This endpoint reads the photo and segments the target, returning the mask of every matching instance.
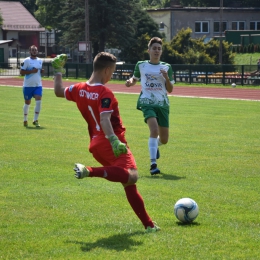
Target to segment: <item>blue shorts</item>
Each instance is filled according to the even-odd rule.
[[[42,88],[41,86],[39,87],[23,87],[23,91],[24,99],[27,100],[31,100],[35,95],[42,96]]]

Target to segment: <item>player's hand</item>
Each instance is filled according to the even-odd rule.
[[[65,54],[59,54],[61,55],[57,55],[51,62],[54,72],[54,74],[59,72],[64,73],[65,73],[65,69],[63,68],[67,61],[67,55]]]
[[[162,74],[162,75],[166,80],[169,79],[168,74],[168,72],[166,70],[160,69],[160,74]]]
[[[126,79],[125,85],[126,87],[130,87],[131,85],[131,83],[129,79],[127,81]]]
[[[130,87],[134,85],[135,84],[135,80],[133,78],[129,78],[131,79],[126,80],[125,85],[126,87]]]
[[[118,138],[117,136],[113,135],[109,137],[108,136],[108,140],[109,140],[112,147],[113,152],[116,157],[118,157],[122,154],[126,154],[127,153],[127,149],[126,144],[121,142]]]

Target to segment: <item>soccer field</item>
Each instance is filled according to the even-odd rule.
[[[29,114],[29,128],[23,128],[23,102],[22,89],[0,86],[0,177],[0,259],[30,259],[34,260],[59,259],[94,259],[106,260],[115,259],[134,260],[203,259],[259,259],[260,223],[259,207],[260,165],[260,102],[254,101],[169,97],[171,105],[170,118],[170,139],[168,144],[160,148],[161,158],[157,161],[162,174],[151,177],[149,171],[148,146],[148,127],[144,124],[141,112],[135,109],[137,94],[117,94],[122,118],[127,130],[126,134],[130,148],[135,156],[139,172],[138,188],[144,199],[147,211],[161,228],[160,232],[145,235],[143,227],[128,204],[121,184],[109,182],[103,179],[93,178],[78,180],[74,178],[73,164],[78,162],[93,166],[99,166],[88,151],[89,138],[87,134],[87,126],[77,109],[74,103],[55,97],[52,89],[45,89],[43,95],[42,109],[39,120],[42,127],[38,129],[32,126],[34,103],[33,99]],[[183,197],[190,197],[198,203],[200,210],[199,215],[193,224],[184,225],[177,221],[173,212],[174,202]]]

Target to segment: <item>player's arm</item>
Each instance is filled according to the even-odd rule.
[[[62,74],[60,73],[58,73],[54,75],[54,92],[57,97],[61,97],[64,98],[65,96],[65,87],[63,85],[62,78]]]
[[[115,134],[110,120],[111,116],[111,112],[102,112],[100,116],[100,124],[103,131],[110,142],[113,152],[116,157],[120,156],[121,154],[125,154],[127,153],[127,149],[126,144],[122,143]]]
[[[173,85],[168,76],[166,79],[166,89],[168,93],[171,93],[173,90]]]
[[[30,70],[28,69],[29,63],[28,65],[28,60],[26,59],[21,63],[20,74],[20,75],[24,76],[25,75],[33,74],[38,72],[38,69],[34,68]]]
[[[131,79],[126,80],[125,85],[126,87],[130,87],[135,85],[137,81],[138,80],[133,77],[129,78]]]
[[[128,87],[134,86],[139,79],[140,77],[139,62],[138,62],[135,67],[134,70],[133,76],[127,80],[126,79],[125,86]]]
[[[166,89],[168,93],[171,93],[173,89],[173,85],[174,81],[172,78],[173,71],[172,70],[171,65],[168,70],[161,69],[160,72],[163,76],[165,79],[165,83]]]
[[[31,70],[26,70],[22,69],[21,68],[20,73],[22,76],[31,74],[39,72],[37,71],[39,70],[35,68]]]
[[[112,136],[110,135],[115,135],[113,129],[112,125],[111,124],[110,117],[111,119],[111,112],[104,112],[100,114],[100,124],[103,131],[107,137]]]

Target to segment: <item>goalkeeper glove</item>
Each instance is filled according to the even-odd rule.
[[[60,72],[63,74],[65,73],[65,69],[63,68],[66,63],[67,59],[67,55],[65,54],[59,54],[61,55],[57,55],[51,62],[53,69],[55,75],[57,73]]]
[[[117,136],[113,135],[109,137],[108,136],[108,140],[109,140],[112,147],[113,152],[116,157],[120,156],[121,154],[125,154],[127,153],[127,149],[126,144],[121,142],[118,138]]]

